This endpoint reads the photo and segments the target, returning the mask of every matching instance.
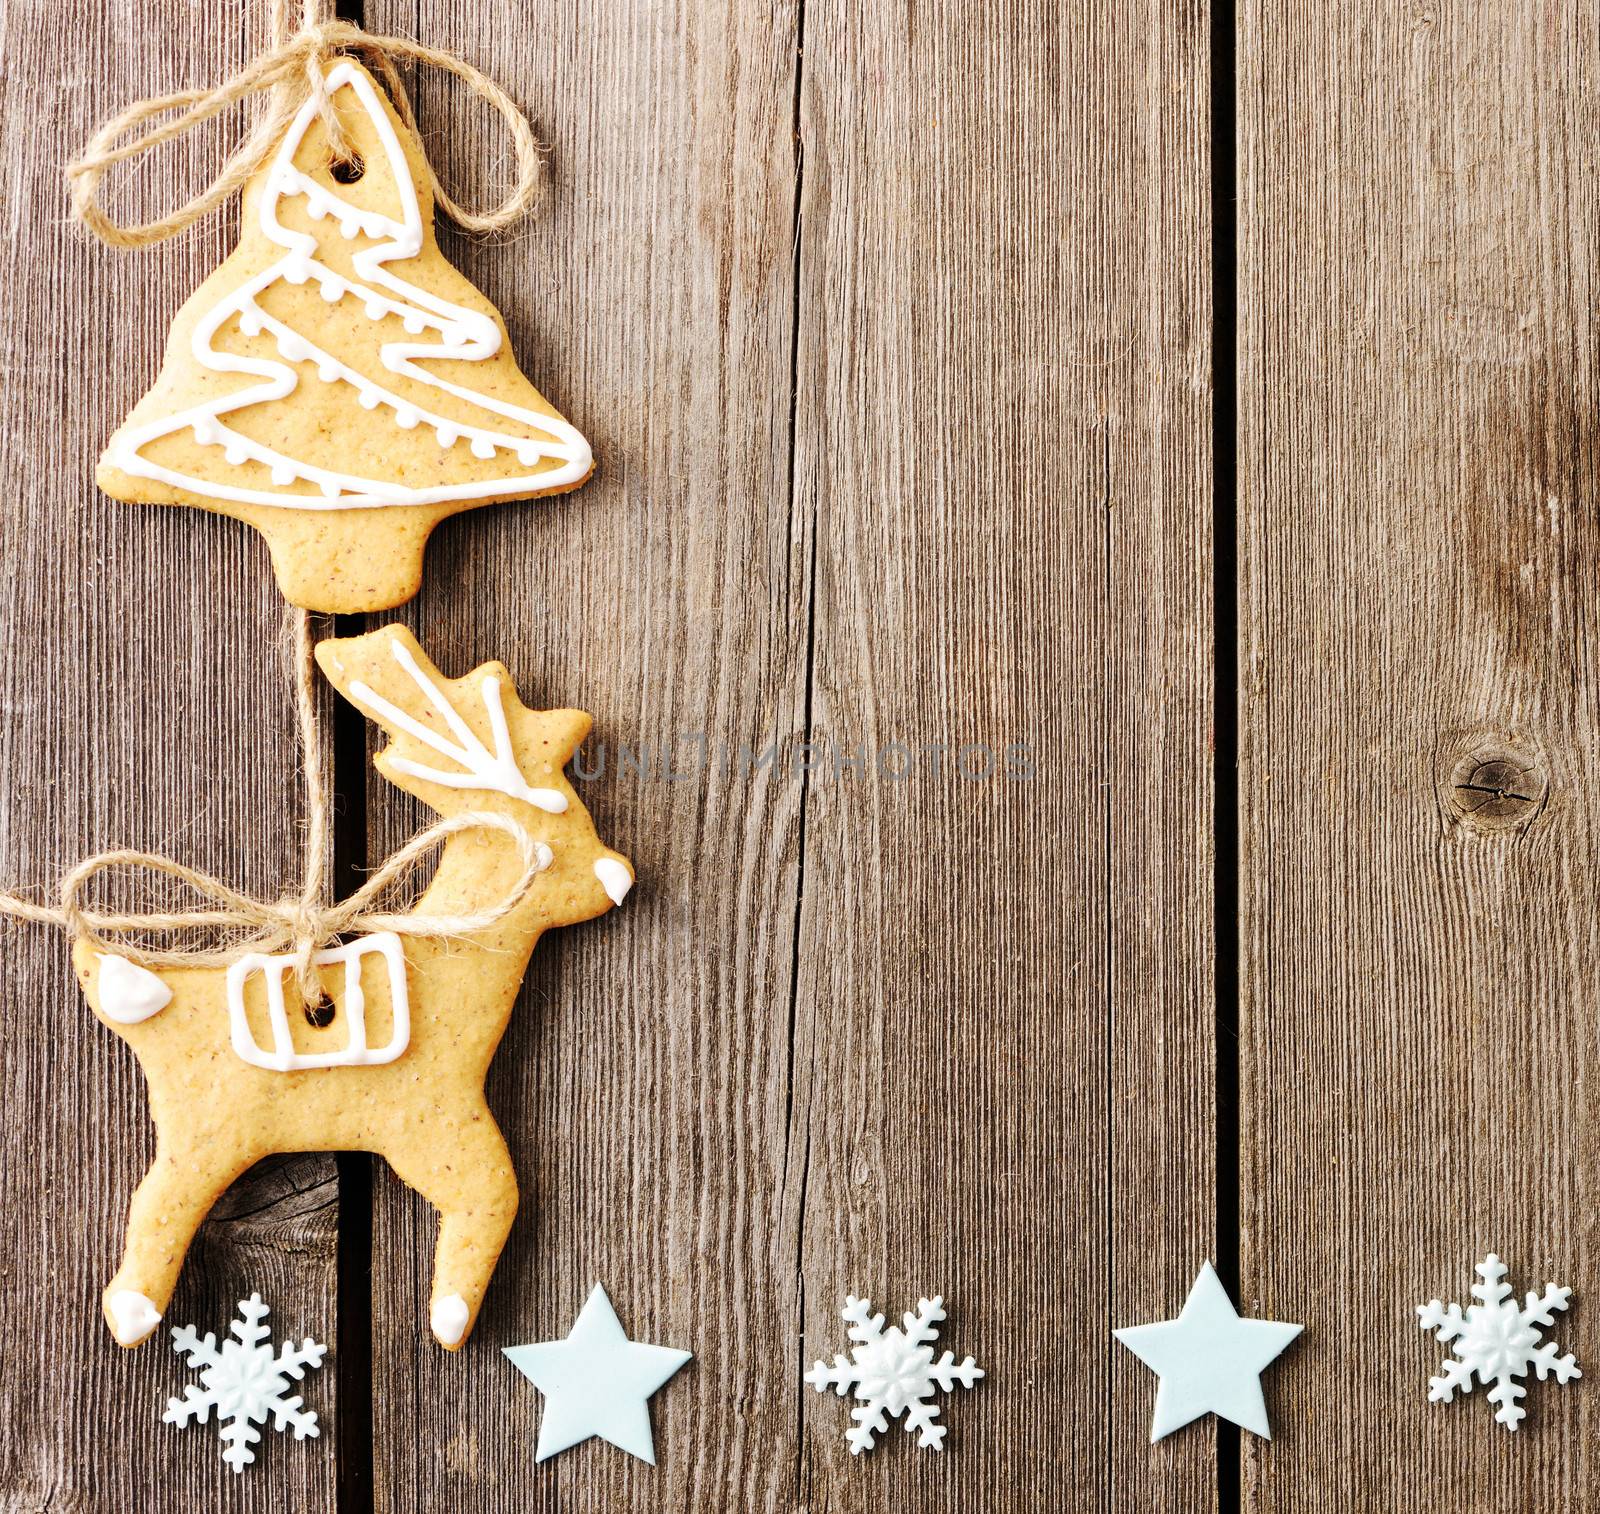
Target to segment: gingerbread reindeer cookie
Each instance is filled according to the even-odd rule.
[[[394,626],[356,638],[322,643],[317,661],[338,689],[392,738],[375,762],[385,777],[446,816],[500,816],[535,843],[537,875],[518,903],[486,929],[462,937],[375,931],[313,955],[321,1001],[304,1009],[291,956],[244,952],[225,967],[163,967],[159,972],[79,941],[75,968],[92,1011],[131,1047],[146,1077],[157,1138],[155,1159],[131,1203],[123,1261],[102,1300],[108,1324],[121,1345],[136,1345],[158,1325],[194,1232],[220,1193],[251,1164],[274,1152],[344,1149],[376,1152],[440,1212],[429,1323],[438,1342],[454,1350],[469,1334],[516,1211],[518,1196],[511,1158],[484,1099],[484,1077],[510,1016],[530,954],[544,930],[593,918],[623,900],[633,880],[628,862],[603,845],[563,769],[591,724],[582,712],[523,708],[502,665],[487,663],[461,679],[445,680],[406,630]],[[434,918],[468,915],[508,896],[528,867],[512,836],[481,826],[452,834],[414,914]]]
[[[245,520],[265,536],[282,591],[297,606],[328,612],[363,612],[395,606],[417,592],[427,536],[441,519],[478,505],[554,494],[580,485],[593,470],[589,446],[518,371],[499,312],[443,258],[435,242],[430,180],[420,146],[369,73],[351,58],[325,64],[326,89],[347,145],[337,162],[315,103],[308,101],[244,193],[240,244],[176,316],[160,377],[107,444],[96,477],[105,493],[128,502],[195,505]]]

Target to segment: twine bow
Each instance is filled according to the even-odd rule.
[[[311,967],[312,954],[334,938],[350,932],[385,930],[408,936],[438,938],[463,936],[488,928],[521,904],[549,862],[549,853],[514,819],[492,812],[470,812],[444,818],[419,833],[385,861],[349,899],[329,905],[322,901],[327,888],[327,805],[321,781],[320,747],[315,715],[312,643],[307,612],[295,611],[297,714],[307,795],[307,840],[302,887],[297,895],[273,901],[248,896],[204,872],[160,855],[128,850],[107,851],[83,860],[61,879],[57,907],[0,892],[0,914],[60,926],[96,948],[152,966],[221,966],[234,961],[241,952],[291,948],[304,1003],[314,1005],[322,993]],[[414,872],[431,851],[450,836],[471,830],[498,831],[513,840],[522,872],[498,901],[470,914],[442,915],[390,912],[373,907],[391,887]],[[173,878],[210,900],[210,906],[183,910],[118,912],[90,909],[82,903],[85,888],[98,874],[119,869],[144,870]],[[159,949],[125,939],[187,930],[221,930],[237,934],[227,945],[213,948],[176,945]]]
[[[502,203],[484,213],[467,210],[445,191],[424,153],[427,180],[438,206],[459,225],[474,232],[490,232],[514,223],[532,207],[539,189],[541,152],[522,110],[492,79],[455,55],[403,37],[372,34],[345,20],[320,20],[321,0],[304,0],[303,25],[290,34],[286,0],[273,0],[273,46],[218,86],[141,99],[104,124],[89,141],[81,157],[66,167],[74,216],[106,244],[123,249],[144,248],[179,233],[239,191],[266,160],[296,114],[308,99],[315,101],[336,160],[350,160],[348,142],[326,91],[323,70],[326,59],[341,52],[360,55],[380,74],[398,113],[415,136],[417,127],[408,94],[393,61],[407,58],[454,74],[497,111],[512,136],[517,166],[516,180]],[[169,214],[149,221],[124,225],[103,209],[98,196],[106,172],[186,133],[236,103],[264,93],[270,98],[243,142],[226,159],[212,183]]]

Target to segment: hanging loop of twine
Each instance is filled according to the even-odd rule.
[[[296,709],[307,809],[302,881],[298,893],[276,900],[256,899],[201,871],[161,855],[129,850],[110,850],[87,858],[62,877],[56,906],[0,892],[0,915],[59,926],[95,948],[154,967],[215,967],[234,962],[242,952],[291,950],[304,1004],[313,1006],[322,995],[311,958],[324,944],[352,932],[390,931],[415,938],[457,938],[486,930],[522,904],[551,860],[549,851],[514,819],[488,810],[445,817],[422,831],[382,863],[349,899],[325,904],[328,868],[328,807],[321,776],[321,745],[314,698],[314,659],[309,614],[294,611]],[[414,873],[440,843],[465,831],[496,831],[513,841],[521,873],[498,899],[474,911],[450,915],[390,912],[378,906],[386,893]],[[186,909],[117,912],[89,908],[83,901],[88,884],[101,874],[129,869],[170,877],[200,895],[208,904]],[[139,938],[185,931],[219,931],[233,937],[223,945],[151,947]]]
[[[274,4],[274,45],[214,88],[184,90],[135,102],[103,125],[67,169],[74,217],[109,246],[125,249],[145,248],[183,231],[242,189],[267,159],[291,121],[308,99],[315,101],[336,159],[349,160],[349,147],[323,82],[325,60],[340,53],[354,54],[371,64],[381,77],[400,116],[414,136],[419,133],[408,93],[395,66],[396,60],[413,60],[456,76],[499,114],[512,138],[518,171],[503,202],[484,212],[469,211],[445,191],[424,152],[427,181],[439,208],[464,229],[485,234],[513,224],[532,207],[540,187],[541,151],[523,111],[498,84],[463,59],[408,38],[369,33],[347,20],[318,20],[318,0],[307,0],[304,26],[289,35],[281,0]],[[101,205],[100,189],[107,172],[187,133],[237,103],[263,94],[270,98],[243,142],[226,158],[213,181],[169,214],[146,222],[120,223]]]

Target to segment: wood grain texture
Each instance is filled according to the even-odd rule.
[[[409,28],[490,70],[530,111],[554,154],[551,194],[521,236],[485,246],[452,237],[447,253],[503,310],[526,372],[593,443],[599,473],[583,490],[554,502],[477,511],[437,532],[420,597],[404,616],[448,674],[499,656],[529,701],[586,708],[596,717],[582,787],[602,838],[631,856],[642,879],[622,909],[594,924],[545,936],[489,1080],[490,1102],[517,1159],[523,1207],[471,1341],[454,1357],[431,1345],[424,1326],[435,1217],[386,1173],[377,1176],[374,1236],[375,1495],[381,1511],[792,1507],[796,1405],[794,1155],[785,1148],[799,787],[770,769],[715,771],[721,749],[762,751],[799,724],[805,672],[806,562],[790,518],[787,481],[793,266],[795,16],[788,7],[472,4],[366,8],[369,29]],[[540,1397],[500,1354],[502,1345],[565,1336],[593,1283],[603,1282],[634,1337],[693,1350],[698,1358],[654,1399],[657,1470],[597,1443],[534,1469]],[[426,75],[416,93],[423,134],[446,180],[483,202],[502,154],[480,108]],[[421,819],[380,782],[372,792],[372,856],[382,855]],[[696,771],[696,738],[710,750],[712,771]]]
[[[838,1301],[853,1288],[895,1311],[936,1290],[950,1302],[949,1345],[974,1349],[991,1374],[981,1393],[948,1405],[951,1455],[927,1459],[900,1443],[854,1463],[842,1439],[842,1405],[806,1402],[799,1507],[856,1509],[1199,1508],[1215,1497],[1208,1429],[1151,1453],[1146,1436],[1154,1379],[1110,1340],[1112,1326],[1173,1313],[1212,1239],[1209,290],[1205,16],[1198,6],[807,7],[796,493],[816,535],[813,731],[840,751],[949,748],[943,775],[815,781],[806,813],[794,1103],[809,1146],[801,1248],[807,1356],[839,1338]],[[1034,777],[974,779],[971,746],[1029,749]]]
[[[1600,221],[1593,171],[1596,7],[1452,3],[1423,9],[1371,3],[1334,7],[1245,0],[1239,19],[1240,179],[1242,998],[1244,1303],[1273,1317],[1312,1324],[1273,1380],[1274,1441],[1249,1443],[1244,1502],[1253,1509],[1449,1507],[1537,1511],[1597,1507],[1585,1449],[1596,1437],[1594,1395],[1531,1382],[1520,1441],[1507,1446],[1480,1394],[1446,1407],[1424,1401],[1444,1348],[1418,1330],[1412,1306],[1434,1297],[1467,1302],[1474,1261],[1497,1249],[1518,1289],[1573,1284],[1578,1305],[1553,1334],[1591,1362],[1600,1334],[1592,1299],[1600,1263],[1585,1203],[1598,1177],[1593,1130],[1597,945],[1594,825],[1586,805],[1596,786],[1595,272]],[[1506,828],[1459,816],[1488,798],[1461,763],[1502,750],[1548,778],[1548,801]]]
[[[1209,352],[1205,13],[1192,3],[1093,4],[1069,18],[1018,0],[991,7],[517,5],[368,1],[365,23],[459,50],[528,105],[555,154],[550,200],[518,238],[448,250],[505,314],[528,374],[593,440],[601,472],[571,499],[475,512],[440,529],[409,622],[448,674],[502,657],[528,699],[594,711],[585,793],[604,837],[634,857],[642,882],[621,912],[542,943],[489,1090],[518,1161],[525,1207],[471,1343],[447,1356],[424,1329],[434,1216],[385,1171],[373,1177],[371,1489],[335,1453],[368,1366],[335,1357],[307,1397],[328,1411],[336,1444],[267,1442],[262,1468],[231,1478],[208,1432],[164,1429],[159,1409],[188,1376],[160,1346],[125,1356],[104,1339],[94,1304],[147,1139],[136,1070],[80,1008],[59,939],[7,926],[3,1060],[6,1278],[25,1303],[5,1324],[0,1509],[248,1508],[430,1510],[1199,1508],[1215,1498],[1210,1431],[1145,1446],[1153,1379],[1109,1340],[1112,1325],[1172,1313],[1213,1239]],[[0,557],[0,745],[15,781],[0,814],[0,877],[41,881],[105,843],[164,846],[249,888],[276,891],[294,878],[293,723],[273,637],[279,605],[256,537],[202,513],[111,506],[89,482],[99,442],[152,372],[171,311],[231,244],[226,226],[137,260],[87,247],[64,229],[57,163],[109,106],[161,85],[214,79],[259,40],[243,13],[139,0],[88,18],[64,80],[34,6],[5,13],[0,148],[27,168],[10,209],[12,383],[0,391],[0,459],[17,498]],[[336,1337],[332,1161],[276,1162],[231,1192],[200,1239],[172,1313],[219,1329],[250,1286],[277,1302],[283,1326]],[[540,1401],[498,1347],[565,1333],[593,1282],[604,1281],[632,1334],[697,1352],[654,1404],[657,1470],[596,1444],[534,1468]],[[948,1344],[991,1375],[943,1404],[950,1451],[921,1454],[896,1427],[871,1458],[847,1455],[848,1404],[802,1387],[803,1368],[847,1344],[836,1307],[854,1289],[893,1314],[942,1291]],[[416,88],[423,135],[446,180],[481,201],[504,158],[480,109],[425,74]],[[426,817],[347,762],[338,777],[376,861]],[[50,1041],[18,1035],[47,1012]]]
[[[0,815],[0,880],[45,888],[84,854],[116,845],[160,849],[254,891],[282,891],[298,874],[294,722],[277,640],[283,614],[260,542],[245,528],[191,511],[128,508],[97,495],[92,466],[111,424],[130,408],[154,371],[172,313],[230,244],[231,228],[218,222],[142,258],[110,252],[70,230],[60,167],[104,116],[139,94],[213,79],[257,45],[240,7],[137,2],[76,11],[68,38],[48,5],[15,2],[0,12],[0,160],[4,161],[5,384],[0,387],[0,472],[6,496],[0,576],[0,752],[7,779]],[[99,1314],[99,1293],[114,1269],[127,1203],[153,1148],[141,1076],[123,1046],[97,1026],[82,1003],[58,932],[0,923],[0,1167],[6,1184],[0,1234],[7,1304],[0,1331],[0,1508],[12,1514],[65,1510],[332,1508],[334,1464],[328,1441],[295,1444],[273,1434],[251,1475],[237,1478],[222,1462],[213,1426],[179,1431],[160,1422],[166,1399],[193,1379],[162,1334],[132,1353],[114,1345]],[[333,1340],[336,1201],[331,1158],[277,1160],[257,1169],[226,1196],[196,1242],[168,1317],[220,1331],[251,1288],[264,1294],[280,1327]],[[171,182],[194,184],[210,159],[199,144],[175,149],[123,202],[148,211],[175,203]],[[333,1405],[332,1367],[305,1390],[309,1405]]]
[[[588,790],[604,837],[633,854],[643,881],[618,916],[545,939],[489,1086],[520,1164],[526,1205],[472,1343],[447,1358],[421,1340],[434,1219],[386,1175],[377,1180],[374,1337],[379,1509],[1042,1507],[1079,1479],[1100,1507],[1193,1507],[1211,1495],[1211,1440],[1204,1430],[1152,1456],[1143,1443],[1153,1381],[1111,1351],[1110,1325],[1174,1309],[1211,1238],[1209,496],[1204,17],[1190,6],[1107,7],[1060,29],[1033,6],[919,12],[912,28],[863,7],[762,7],[547,7],[511,26],[506,8],[437,3],[414,16],[418,34],[491,68],[533,111],[556,152],[552,201],[511,249],[454,243],[450,252],[506,313],[530,374],[594,440],[601,474],[570,501],[482,513],[441,530],[411,623],[452,674],[491,654],[508,660],[526,696],[591,708],[609,768]],[[698,1353],[656,1403],[657,1471],[595,1445],[534,1470],[539,1399],[497,1356],[500,1343],[562,1335],[596,1279],[636,1334]],[[801,1387],[803,1367],[845,1344],[835,1309],[852,1288],[894,1313],[943,1290],[950,1346],[980,1356],[990,1380],[947,1404],[951,1455],[919,1454],[896,1429],[872,1458],[847,1456],[848,1406]],[[474,111],[421,80],[421,124],[449,179],[481,173]],[[374,858],[421,820],[380,785],[371,791]],[[619,767],[620,746],[675,751],[683,782]],[[405,6],[368,5],[369,27],[408,25]],[[1026,747],[1033,778],[1004,778],[1007,746]],[[1113,1216],[1114,1183],[1145,1197]]]

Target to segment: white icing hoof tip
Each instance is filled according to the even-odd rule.
[[[107,1316],[115,1339],[122,1347],[132,1347],[144,1342],[162,1321],[162,1314],[146,1296],[134,1290],[119,1290],[111,1295],[106,1302]]]
[[[459,1345],[464,1337],[469,1319],[469,1308],[460,1294],[452,1294],[433,1301],[430,1312],[430,1324],[435,1337],[446,1347],[453,1348]]]
[[[593,864],[594,873],[601,883],[608,897],[614,905],[622,904],[634,884],[633,876],[623,863],[613,858],[601,858]]]

